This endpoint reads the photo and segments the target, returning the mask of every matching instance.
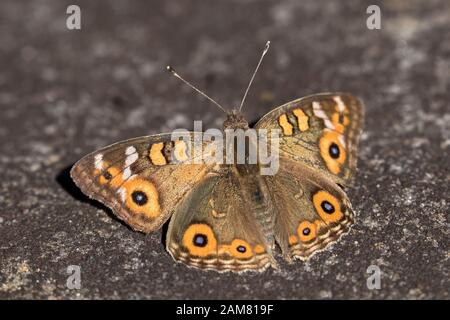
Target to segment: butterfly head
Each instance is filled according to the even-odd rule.
[[[227,117],[223,124],[223,128],[224,130],[229,129],[243,129],[245,130],[249,128],[249,125],[247,121],[241,112],[237,110],[232,110],[228,112],[227,113]]]

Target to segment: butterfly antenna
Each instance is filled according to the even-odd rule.
[[[217,102],[203,92],[187,81],[180,76],[175,70],[175,69],[170,66],[166,66],[167,70],[187,85],[206,98],[221,109],[223,112],[227,113],[227,111]]]
[[[267,41],[267,42],[261,56],[256,68],[253,74],[245,92],[240,105],[239,110],[240,112],[242,108],[248,93],[253,81],[256,74],[259,68],[266,53],[268,52],[270,44],[270,41]]]

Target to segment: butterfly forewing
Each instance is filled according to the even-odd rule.
[[[343,185],[349,185],[352,180],[356,166],[356,152],[363,120],[364,109],[362,103],[352,95],[340,93],[325,93],[306,97],[288,103],[269,112],[256,125],[256,129],[280,129],[281,135],[279,142],[280,150],[280,158],[289,158],[303,163],[324,174],[334,181]]]
[[[169,218],[180,199],[207,173],[211,166],[206,164],[184,163],[180,164],[183,160],[188,158],[188,153],[192,150],[191,146],[183,146],[184,140],[176,144],[172,141],[170,135],[166,134],[138,138],[125,141],[103,148],[83,158],[75,164],[71,171],[71,175],[74,181],[85,194],[101,202],[113,210],[116,215],[137,231],[150,232],[157,229]]]

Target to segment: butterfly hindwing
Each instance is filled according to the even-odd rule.
[[[287,103],[273,110],[264,116],[256,125],[256,129],[279,129],[281,133],[279,142],[280,158],[287,158],[299,161],[325,175],[337,183],[344,185],[351,184],[356,166],[356,152],[363,120],[364,108],[360,100],[349,94],[339,93],[326,93],[309,96]]]
[[[265,177],[272,196],[273,203],[277,213],[276,223],[274,228],[276,240],[288,261],[294,258],[306,259],[314,253],[324,248],[329,244],[337,240],[340,236],[348,231],[353,221],[353,213],[351,205],[346,195],[340,187],[330,180],[298,162],[285,159],[280,162],[280,169],[276,175]]]
[[[150,232],[159,228],[171,215],[174,207],[187,191],[208,172],[210,165],[180,163],[192,156],[192,144],[184,141],[173,142],[169,133],[126,140],[101,149],[84,157],[74,165],[71,171],[71,176],[80,189],[88,196],[101,202],[107,206],[121,219],[137,231]]]
[[[256,204],[251,195],[246,194],[236,176],[232,171],[230,166],[222,166],[219,172],[211,173],[194,189],[182,200],[171,220],[166,240],[167,249],[176,260],[197,268],[221,271],[233,271],[237,272],[249,270],[264,270],[270,265],[277,266],[271,254],[271,245],[264,236],[263,229],[258,223],[253,209]]]

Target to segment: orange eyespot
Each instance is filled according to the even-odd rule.
[[[331,131],[325,131],[319,142],[320,153],[326,164],[328,169],[334,174],[338,174],[341,170],[340,166],[345,162],[346,157],[346,153],[345,149],[339,140],[339,133]]]
[[[215,236],[211,227],[206,224],[202,224],[193,224],[188,227],[183,236],[182,243],[185,248],[189,250],[190,254],[200,257],[204,257],[210,255],[217,254],[217,241]]]
[[[139,178],[135,178],[125,182],[122,187],[125,193],[125,203],[128,208],[135,213],[142,214],[148,218],[153,219],[157,217],[160,213],[159,196],[156,188],[152,182]]]
[[[251,247],[246,241],[239,239],[234,239],[231,244],[229,248],[231,254],[236,257],[244,259],[249,258],[253,256],[253,252]]]
[[[229,245],[225,244],[220,246],[219,251],[219,253],[224,253],[232,256],[238,259],[247,259],[252,257],[253,255],[253,251],[249,243],[241,239],[234,239]],[[259,254],[265,252],[264,246],[258,245],[256,246],[255,247],[255,252]]]
[[[326,224],[336,222],[342,219],[343,215],[340,203],[338,199],[329,193],[323,190],[321,190],[313,195],[313,203],[316,210],[322,219]]]
[[[317,229],[315,224],[308,221],[304,221],[299,224],[299,225],[297,229],[297,233],[299,237],[302,242],[307,242],[315,238],[317,234]]]
[[[118,168],[113,166],[109,167],[109,163],[107,162],[103,162],[102,167],[107,170],[94,169],[94,175],[98,176],[98,182],[102,185],[110,184],[114,187],[119,187],[123,181],[120,174],[121,173],[119,169]]]

